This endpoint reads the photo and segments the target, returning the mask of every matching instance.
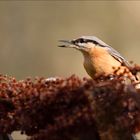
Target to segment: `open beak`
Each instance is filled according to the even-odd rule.
[[[72,45],[72,42],[68,40],[60,40],[58,41],[64,44],[57,46],[60,47],[68,47]]]
[[[65,40],[60,40],[58,41],[64,44],[58,46],[58,47],[62,47],[73,48],[77,48],[78,50],[79,46],[74,43],[73,41]]]

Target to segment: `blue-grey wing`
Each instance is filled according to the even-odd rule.
[[[130,63],[123,57],[122,58],[121,54],[111,47],[109,46],[105,47],[107,48],[107,50],[111,56],[115,58],[117,60],[123,65],[129,67],[130,67]]]

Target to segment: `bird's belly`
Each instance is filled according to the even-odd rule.
[[[104,59],[100,57],[100,58],[93,59],[92,61],[90,60],[86,61],[88,60],[84,61],[84,66],[88,74],[93,78],[94,78],[95,74],[100,74],[98,75],[102,74],[109,75],[107,74],[112,74],[116,68],[117,69],[120,65],[120,62],[116,61],[115,62],[113,58],[112,60],[110,59]],[[105,56],[104,58],[106,58]]]
[[[86,71],[89,75],[89,76],[93,78],[96,73],[96,69],[95,69],[94,65],[88,63],[84,63],[84,67]]]

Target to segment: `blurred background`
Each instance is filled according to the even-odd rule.
[[[65,49],[56,47],[59,45],[58,40],[63,39],[71,39],[76,38],[83,35],[93,35],[98,37],[108,44],[116,49],[128,60],[132,60],[136,63],[140,65],[140,1],[63,1],[41,1],[0,1],[0,73],[9,75],[15,77],[19,80],[30,76],[31,77],[39,76],[48,77],[59,76],[64,77],[72,75],[70,74],[75,74],[81,77],[87,76],[82,64],[83,58],[81,54],[75,50],[71,49]],[[18,137],[17,140],[23,139]]]
[[[140,48],[140,1],[115,1],[117,2],[111,1],[0,1],[0,73],[9,75],[17,78],[18,79],[24,79],[27,77],[44,76],[42,77],[64,76],[70,76],[71,74],[75,74],[81,77],[87,76],[82,64],[83,62],[83,58],[81,54],[77,51],[72,49],[66,49],[57,47],[59,44],[58,40],[63,39],[71,39],[76,38],[83,35],[93,35],[98,37],[108,44],[116,49],[128,60],[132,60],[136,63],[140,63],[140,58],[139,54]]]

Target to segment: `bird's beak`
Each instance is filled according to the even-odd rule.
[[[58,46],[58,47],[62,47],[73,48],[77,48],[78,50],[78,46],[72,41],[66,40],[60,40],[58,41],[64,44]]]

